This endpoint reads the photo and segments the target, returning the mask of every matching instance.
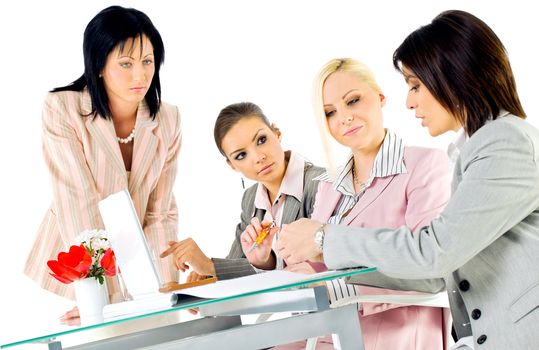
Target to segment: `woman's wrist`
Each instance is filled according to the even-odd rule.
[[[275,269],[276,265],[276,260],[275,255],[272,250],[269,255],[267,259],[264,263],[258,264],[251,264],[255,267],[259,269],[267,270],[271,270]]]
[[[200,271],[199,275],[200,274],[203,275],[212,276],[216,276],[216,273],[215,266],[212,259],[211,258],[207,258],[204,271]]]

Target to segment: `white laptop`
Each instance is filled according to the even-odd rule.
[[[148,311],[148,307],[141,306],[148,303],[155,307],[170,306],[170,294],[159,293],[162,282],[155,264],[159,263],[159,252],[152,253],[148,246],[128,190],[123,190],[107,197],[99,202],[99,209],[112,247],[115,253],[120,271],[129,293],[134,300],[126,302],[107,305],[104,310],[104,317],[108,319],[139,311]]]

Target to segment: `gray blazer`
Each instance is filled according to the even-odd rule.
[[[517,117],[506,113],[478,130],[465,144],[455,165],[451,200],[437,219],[413,233],[406,226],[395,230],[328,225],[324,245],[324,259],[329,268],[343,268],[357,266],[375,266],[383,273],[393,277],[414,279],[443,277],[446,283],[457,335],[461,337],[473,334],[476,349],[539,349],[539,242],[539,130]]]
[[[221,280],[239,277],[249,275],[256,273],[254,269],[248,261],[243,253],[240,241],[241,234],[250,223],[252,217],[256,217],[262,220],[266,210],[255,209],[254,205],[254,201],[258,184],[257,183],[245,190],[242,201],[242,206],[241,221],[237,226],[235,239],[232,244],[230,251],[226,259],[212,258],[216,273],[217,278]],[[312,212],[318,186],[318,181],[312,180],[326,170],[305,161],[304,172],[304,187],[303,198],[301,202],[292,196],[286,196],[283,209],[282,224],[288,224],[301,218],[310,217]]]

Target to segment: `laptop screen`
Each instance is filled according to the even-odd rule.
[[[158,262],[159,256],[159,252],[152,252],[149,248],[134,207],[128,190],[123,190],[107,197],[99,202],[99,208],[111,245],[114,250],[121,273],[129,292],[135,299],[139,296],[151,293],[156,293],[162,285],[158,271],[153,261]]]

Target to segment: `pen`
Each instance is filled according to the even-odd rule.
[[[255,241],[249,250],[248,253],[251,253],[256,247],[260,245],[267,236],[272,228],[276,226],[275,221],[273,221],[270,225],[266,226],[257,237]]]

